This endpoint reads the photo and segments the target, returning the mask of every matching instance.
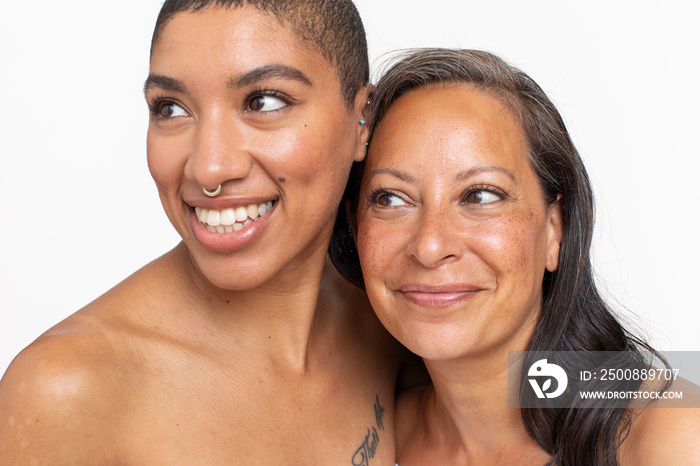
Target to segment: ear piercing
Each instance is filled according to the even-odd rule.
[[[206,195],[209,197],[215,197],[219,194],[220,194],[222,188],[219,184],[215,191],[208,191],[206,188],[202,187],[202,189],[205,195]]]
[[[360,125],[363,126],[367,123],[366,122],[365,119],[360,119],[359,122]],[[371,106],[371,102],[369,99],[367,102],[368,107],[370,104]]]

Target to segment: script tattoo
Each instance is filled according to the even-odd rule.
[[[385,408],[381,406],[378,395],[377,393],[374,408],[376,426],[372,426],[368,429],[363,442],[353,455],[352,460],[352,466],[369,466],[369,461],[375,456],[379,440],[379,434],[377,429],[384,431],[384,416]]]
[[[382,407],[379,401],[378,394],[376,396],[376,400],[374,405],[374,409],[376,421],[376,424],[379,429],[384,430],[384,424],[383,420],[384,416],[385,408]]]

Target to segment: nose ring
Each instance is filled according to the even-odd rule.
[[[206,188],[202,187],[202,189],[205,195],[206,195],[209,197],[216,197],[221,191],[221,185],[217,185],[219,186],[213,191],[208,191]]]

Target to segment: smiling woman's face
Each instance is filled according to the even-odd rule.
[[[197,12],[178,13],[167,23],[153,49],[145,96],[152,111],[148,133],[148,162],[167,215],[183,239],[200,271],[218,287],[241,290],[260,286],[286,270],[292,282],[306,275],[307,265],[318,268],[323,263],[338,204],[352,161],[364,157],[366,129],[358,124],[367,97],[361,92],[350,110],[342,96],[336,69],[319,53],[274,18],[249,7],[231,8],[210,8]],[[216,198],[205,195],[202,188],[214,191],[220,184],[223,188]]]
[[[546,206],[528,159],[526,141],[519,123],[508,108],[496,98],[466,85],[450,85],[412,91],[395,101],[376,129],[369,149],[358,208],[358,248],[367,291],[374,309],[382,322],[395,337],[415,353],[429,360],[450,359],[497,350],[524,350],[532,334],[542,301],[542,281],[545,270],[556,270],[562,232],[560,211],[557,205]]]

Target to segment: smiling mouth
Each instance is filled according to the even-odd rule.
[[[266,203],[253,204],[220,210],[211,210],[198,207],[195,207],[195,212],[197,217],[201,224],[205,226],[207,230],[213,233],[233,233],[241,230],[261,217],[271,210],[275,204],[275,201],[270,201]]]
[[[406,300],[422,307],[438,308],[443,307],[449,307],[471,299],[484,289],[471,285],[456,284],[445,286],[435,286],[415,284],[409,284],[397,290]]]
[[[445,307],[449,307],[461,303],[470,299],[476,295],[479,291],[446,292],[420,292],[412,291],[410,292],[400,292],[406,300],[422,307],[438,308]]]

